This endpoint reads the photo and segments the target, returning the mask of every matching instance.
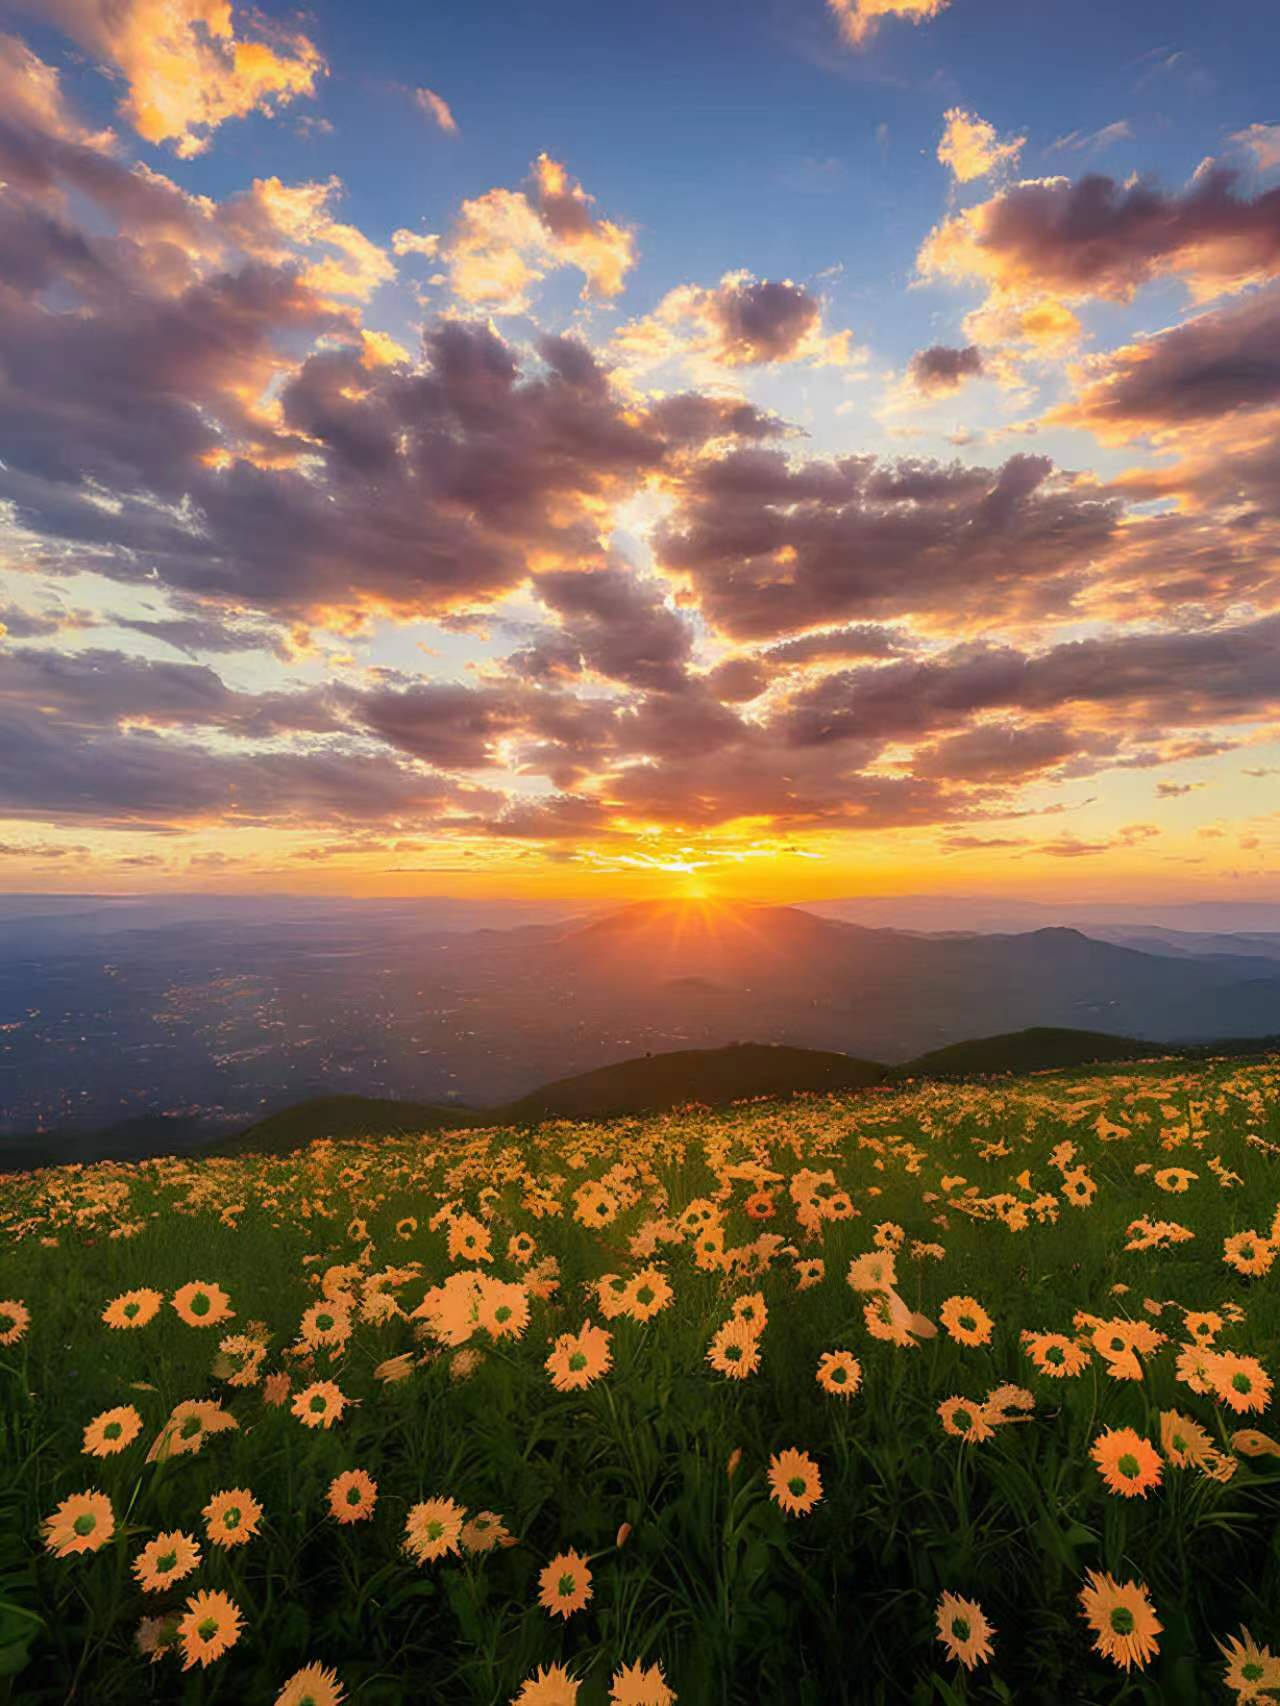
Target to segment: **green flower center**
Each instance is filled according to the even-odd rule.
[[[357,1486],[352,1486],[347,1489],[345,1497],[348,1505],[353,1506],[360,1504],[362,1499],[361,1492]]]
[[[219,1626],[217,1620],[212,1618],[205,1618],[197,1626],[196,1632],[201,1640],[206,1642],[211,1641],[218,1631]]]
[[[140,1312],[141,1306],[137,1301],[128,1303],[124,1307],[123,1312],[126,1317],[132,1318]]]
[[[428,1539],[433,1542],[440,1540],[444,1533],[443,1524],[438,1520],[431,1520],[425,1526],[425,1532]]]
[[[316,1414],[323,1413],[327,1406],[327,1400],[321,1395],[317,1395],[312,1397],[309,1404],[309,1408],[311,1412]]]
[[[846,1383],[847,1375],[846,1370],[841,1366],[837,1366],[830,1371],[829,1377],[833,1383],[840,1384]]]
[[[105,1425],[103,1431],[103,1437],[106,1439],[115,1439],[120,1437],[123,1431],[122,1424],[118,1421],[112,1421]]]
[[[97,1525],[97,1518],[90,1513],[83,1513],[74,1519],[73,1527],[76,1533],[83,1537],[88,1535],[94,1531]]]
[[[651,1287],[646,1285],[637,1291],[637,1300],[641,1305],[646,1306],[654,1300],[655,1294]]]
[[[1127,1479],[1132,1479],[1137,1477],[1140,1471],[1140,1467],[1137,1458],[1131,1453],[1126,1453],[1119,1458],[1117,1466],[1121,1474]]]
[[[191,1312],[198,1315],[205,1315],[211,1308],[211,1301],[207,1294],[200,1292],[193,1297],[190,1303]]]
[[[1110,1625],[1114,1633],[1124,1636],[1132,1634],[1136,1626],[1133,1612],[1127,1607],[1122,1607],[1113,1608],[1110,1614]]]
[[[1246,1661],[1241,1668],[1242,1677],[1248,1682],[1253,1683],[1261,1681],[1265,1675],[1265,1668],[1259,1663],[1255,1661]]]
[[[1252,1391],[1252,1382],[1249,1376],[1242,1372],[1238,1372],[1231,1378],[1231,1384],[1234,1390],[1243,1394]]]
[[[241,1524],[242,1514],[238,1507],[234,1507],[227,1510],[223,1516],[223,1526],[234,1531]]]
[[[560,1597],[568,1597],[573,1593],[576,1585],[575,1578],[570,1574],[564,1574],[559,1579],[557,1585],[557,1591]]]
[[[976,1330],[977,1324],[975,1318],[969,1315],[959,1317],[958,1324],[962,1330],[971,1332]]]
[[[185,1419],[180,1429],[180,1437],[187,1439],[192,1438],[202,1430],[202,1423],[198,1417],[192,1416]]]
[[[581,1352],[573,1352],[568,1359],[568,1365],[571,1371],[577,1372],[583,1370],[587,1365],[587,1357]]]
[[[953,1638],[962,1643],[968,1641],[971,1631],[968,1621],[962,1617],[958,1617],[953,1620],[952,1631]]]
[[[794,1476],[788,1481],[787,1485],[790,1492],[797,1497],[804,1493],[806,1486],[804,1479],[798,1476]]]
[[[157,1558],[155,1566],[158,1572],[167,1573],[176,1568],[177,1560],[176,1552],[170,1551]]]
[[[513,1311],[511,1307],[505,1304],[499,1306],[495,1312],[495,1320],[500,1324],[504,1324],[512,1317]]]
[[[962,1409],[955,1411],[954,1420],[956,1425],[962,1429],[966,1429],[970,1427],[973,1419],[970,1411]]]

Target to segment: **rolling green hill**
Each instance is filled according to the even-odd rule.
[[[285,1154],[318,1139],[375,1136],[403,1136],[488,1122],[491,1116],[468,1113],[457,1108],[382,1098],[351,1096],[317,1097],[269,1115],[234,1136],[206,1147],[204,1154]]]
[[[1017,1073],[1137,1059],[1181,1052],[1157,1043],[1085,1030],[1053,1027],[1031,1027],[1023,1030],[970,1040],[931,1051],[891,1069],[894,1077],[940,1077]]]

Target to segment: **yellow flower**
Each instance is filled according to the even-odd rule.
[[[96,1491],[88,1491],[67,1497],[44,1523],[45,1546],[58,1557],[96,1551],[108,1543],[115,1531],[114,1511],[108,1496]]]
[[[93,1419],[84,1429],[83,1450],[88,1455],[104,1457],[122,1452],[138,1435],[143,1427],[142,1417],[131,1404],[106,1410]]]

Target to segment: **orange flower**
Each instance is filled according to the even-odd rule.
[[[18,1343],[24,1336],[30,1324],[30,1312],[22,1301],[12,1299],[0,1301],[0,1347],[8,1347]]]
[[[733,1379],[744,1379],[760,1366],[760,1339],[747,1322],[732,1317],[718,1329],[706,1354],[713,1369]]]
[[[942,1401],[937,1407],[937,1413],[945,1432],[968,1443],[984,1442],[994,1437],[994,1429],[984,1406],[975,1404],[959,1396]]]
[[[418,1563],[432,1561],[445,1554],[458,1552],[465,1511],[451,1499],[439,1497],[412,1506],[406,1518],[404,1547]]]
[[[107,1304],[101,1318],[108,1327],[115,1329],[137,1328],[145,1325],[154,1318],[163,1305],[164,1297],[160,1291],[143,1288],[125,1292]]]
[[[267,1375],[263,1383],[263,1402],[271,1407],[280,1407],[287,1401],[291,1388],[291,1380],[288,1372],[276,1371]]]
[[[197,1663],[205,1668],[237,1642],[242,1626],[242,1618],[239,1609],[226,1593],[219,1590],[202,1590],[188,1598],[186,1612],[179,1622],[179,1636],[184,1652],[184,1671]]]
[[[794,1449],[787,1449],[771,1457],[768,1474],[771,1496],[788,1515],[806,1515],[822,1497],[822,1486],[818,1465],[808,1454]]]
[[[291,1406],[292,1412],[306,1427],[329,1429],[340,1419],[349,1401],[334,1382],[320,1381],[308,1386],[295,1397]]]
[[[853,1259],[848,1270],[847,1281],[850,1287],[860,1292],[871,1292],[887,1290],[896,1285],[896,1273],[893,1253],[885,1251],[874,1251]]]
[[[461,1540],[464,1550],[476,1554],[488,1552],[498,1545],[509,1546],[516,1543],[498,1514],[491,1511],[481,1511],[464,1523],[461,1533]]]
[[[1219,1399],[1238,1413],[1266,1410],[1270,1401],[1273,1381],[1257,1359],[1228,1352],[1206,1354],[1206,1374],[1212,1390]]]
[[[672,1706],[678,1697],[667,1684],[660,1663],[644,1668],[638,1662],[630,1666],[624,1666],[613,1675],[609,1699],[613,1706]]]
[[[326,1301],[312,1305],[303,1314],[299,1329],[299,1341],[310,1348],[338,1348],[350,1337],[352,1329],[350,1315],[347,1309],[337,1304]]]
[[[1236,1706],[1269,1706],[1280,1686],[1280,1661],[1267,1647],[1257,1645],[1247,1629],[1242,1627],[1239,1635],[1217,1643],[1225,1659],[1223,1682],[1236,1694]]]
[[[611,1335],[604,1329],[595,1327],[588,1319],[577,1334],[565,1333],[558,1337],[544,1365],[550,1374],[553,1387],[560,1392],[583,1389],[609,1370],[612,1364]]]
[[[977,1664],[988,1662],[993,1655],[991,1637],[995,1632],[977,1602],[944,1591],[939,1599],[936,1612],[938,1637],[946,1649],[948,1657],[959,1662],[971,1671]]]
[[[939,1318],[951,1337],[962,1345],[972,1347],[991,1343],[993,1320],[975,1299],[966,1295],[949,1297],[941,1307]]]
[[[1280,1442],[1255,1428],[1236,1431],[1231,1437],[1231,1443],[1233,1450],[1250,1457],[1268,1455],[1280,1457]]]
[[[838,1350],[823,1353],[819,1360],[816,1373],[816,1381],[825,1392],[850,1399],[857,1391],[861,1383],[861,1367],[857,1359],[849,1351]]]
[[[548,1668],[539,1667],[534,1676],[526,1679],[511,1706],[576,1706],[580,1684],[570,1676],[566,1668],[558,1664],[554,1664]]]
[[[1162,1630],[1144,1585],[1131,1581],[1121,1584],[1108,1574],[1090,1571],[1079,1595],[1083,1613],[1095,1637],[1094,1648],[1126,1671],[1133,1665],[1143,1668],[1158,1651],[1157,1636]]]
[[[671,1303],[674,1294],[671,1286],[661,1269],[650,1266],[637,1273],[628,1284],[625,1294],[625,1308],[632,1318],[641,1322],[646,1322]]]
[[[486,1276],[480,1282],[478,1325],[495,1339],[520,1338],[529,1324],[530,1310],[528,1291],[522,1284],[505,1282]]]
[[[110,1500],[100,1492],[91,1490],[66,1498],[43,1524],[46,1548],[59,1557],[97,1551],[109,1542],[115,1530],[115,1516]]]
[[[158,1533],[142,1550],[134,1560],[132,1572],[145,1592],[165,1591],[172,1583],[184,1578],[197,1568],[201,1561],[200,1549],[194,1538],[181,1530]]]
[[[1160,1483],[1162,1470],[1160,1457],[1148,1441],[1131,1428],[1106,1430],[1096,1438],[1090,1452],[1107,1487],[1125,1497],[1144,1496]]]
[[[164,1460],[172,1456],[200,1452],[207,1436],[222,1431],[239,1429],[237,1418],[217,1403],[203,1400],[192,1400],[177,1404],[148,1452],[147,1462]]]
[[[1160,1412],[1161,1446],[1166,1458],[1175,1466],[1180,1468],[1202,1464],[1212,1449],[1212,1442],[1209,1435],[1198,1423],[1176,1411]]]
[[[577,1551],[571,1550],[555,1556],[541,1571],[539,1579],[539,1603],[550,1612],[565,1618],[584,1607],[590,1601],[592,1575],[587,1562]]]
[[[172,1612],[141,1618],[135,1633],[135,1642],[140,1653],[154,1664],[178,1644],[178,1615]]]
[[[1089,1353],[1071,1339],[1061,1334],[1023,1332],[1022,1339],[1026,1350],[1040,1372],[1054,1378],[1063,1378],[1077,1375],[1090,1365]]]
[[[1274,1245],[1253,1231],[1246,1231],[1227,1237],[1224,1241],[1224,1261],[1243,1276],[1260,1277],[1269,1272],[1275,1260],[1276,1250]]]
[[[214,1496],[203,1509],[209,1541],[226,1549],[245,1544],[256,1534],[263,1510],[251,1493],[243,1489],[234,1489]]]
[[[216,1284],[192,1281],[179,1288],[174,1294],[171,1301],[174,1309],[184,1323],[192,1327],[214,1325],[233,1318],[235,1313],[229,1307],[229,1298]]]
[[[335,1669],[322,1667],[319,1663],[310,1663],[294,1673],[286,1682],[276,1698],[275,1706],[339,1706],[346,1696]]]
[[[327,1495],[330,1512],[339,1523],[344,1525],[372,1518],[377,1498],[377,1484],[365,1470],[355,1469],[342,1472],[331,1481]]]
[[[83,1439],[83,1452],[89,1455],[103,1457],[122,1452],[138,1435],[143,1427],[142,1417],[131,1404],[103,1411],[85,1427]]]
[[[1214,1311],[1187,1311],[1185,1317],[1184,1324],[1187,1332],[1193,1340],[1203,1345],[1211,1344],[1224,1325],[1222,1316]]]

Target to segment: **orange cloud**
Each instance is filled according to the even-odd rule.
[[[966,183],[991,173],[1002,166],[1014,166],[1026,141],[1024,136],[1001,142],[993,124],[975,114],[955,106],[945,113],[945,128],[937,149],[937,160],[950,168],[957,182]]]
[[[441,130],[450,135],[457,134],[459,128],[449,105],[439,94],[429,88],[417,88],[414,93],[414,99],[419,108],[433,120]]]
[[[850,331],[828,332],[823,327],[823,302],[806,288],[789,280],[761,281],[745,270],[725,274],[714,289],[686,283],[668,292],[653,313],[620,327],[613,346],[632,366],[652,367],[676,358],[700,366],[731,368],[804,361],[816,365],[845,365],[854,358]]]
[[[497,188],[464,203],[443,251],[453,294],[462,301],[508,315],[526,311],[530,290],[551,271],[571,265],[584,275],[583,298],[617,296],[634,261],[634,233],[610,220],[596,218],[591,210],[593,200],[560,164],[544,153],[534,163],[531,177],[519,191]]]
[[[182,158],[194,157],[208,147],[212,132],[229,119],[275,109],[315,90],[316,79],[326,70],[321,54],[305,35],[268,28],[255,17],[256,39],[239,34],[231,0],[20,0],[28,10],[59,29],[98,60],[122,73],[128,89],[120,108],[130,124],[148,143],[171,143]]]
[[[239,199],[233,218],[246,250],[268,259],[285,260],[293,250],[326,249],[332,252],[310,259],[302,274],[302,282],[317,293],[351,297],[365,302],[380,285],[395,277],[395,266],[386,253],[354,226],[335,220],[330,206],[343,187],[339,179],[288,185],[274,177],[255,180],[250,193]]]
[[[884,18],[898,18],[917,25],[937,17],[949,4],[949,0],[828,0],[829,7],[839,23],[841,36],[853,46],[862,46]]]

